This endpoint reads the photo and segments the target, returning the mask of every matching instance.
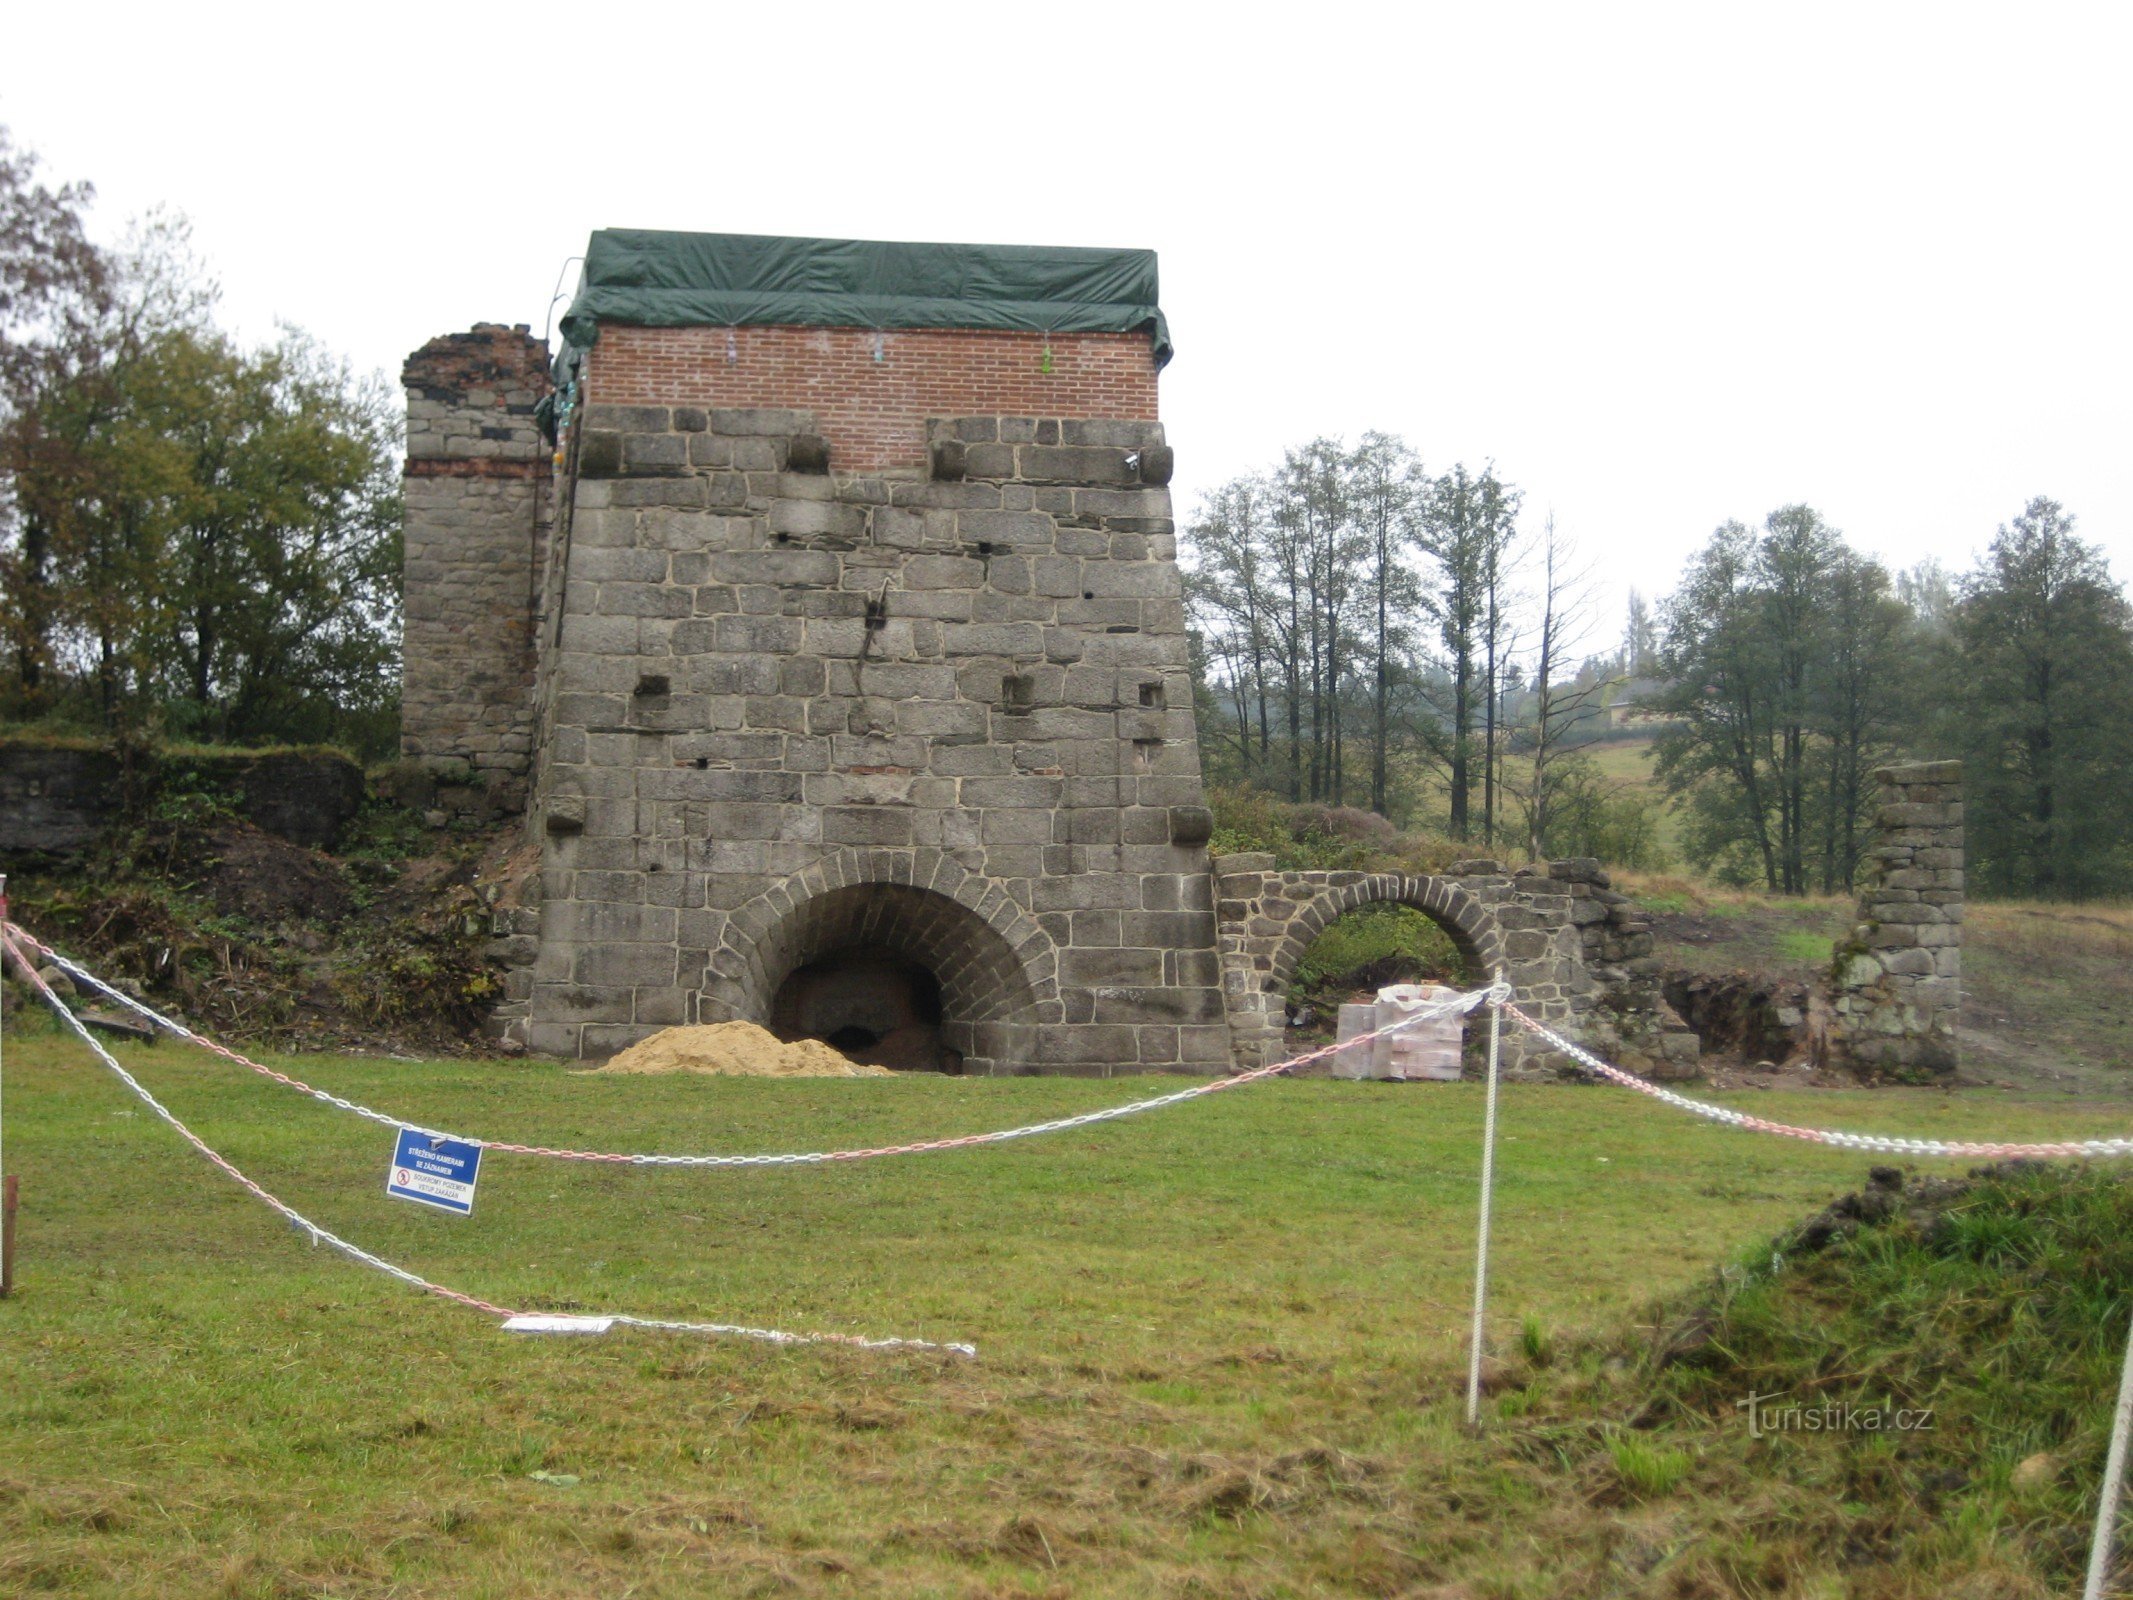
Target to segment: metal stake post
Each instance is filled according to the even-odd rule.
[[[1502,1007],[1500,970],[1493,978],[1494,990],[1491,995],[1484,1137],[1467,1404],[1467,1421],[1470,1427],[1479,1427],[1479,1416],[1488,1251],[1491,1222],[1494,1152],[1499,1074],[1499,1054]]]
[[[2129,1431],[2133,1426],[2133,1324],[2129,1324],[2128,1342],[2100,1494],[2083,1600],[2103,1600],[2119,1515]]]
[[[4,1052],[0,1052],[0,1298],[5,1298],[12,1293],[18,1189],[18,1180],[14,1175],[6,1173],[4,1139]],[[0,874],[0,930],[8,925],[8,908],[5,874]],[[5,960],[0,958],[0,982],[5,980]],[[0,1021],[0,1036],[4,1036],[4,1021]]]

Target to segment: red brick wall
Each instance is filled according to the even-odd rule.
[[[925,465],[925,418],[987,415],[1147,421],[1157,420],[1157,375],[1147,333],[1080,333],[1051,335],[1052,372],[1041,371],[1045,334],[978,330],[872,330],[791,326],[653,328],[607,324],[589,356],[585,396],[589,403],[791,408],[811,411],[830,444],[833,469],[865,471]],[[874,360],[875,340],[881,340],[882,360]]]

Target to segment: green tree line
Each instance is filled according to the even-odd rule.
[[[35,161],[0,128],[0,640],[0,712],[15,720],[231,742],[335,740],[380,755],[396,742],[399,577],[398,400],[379,380],[363,381],[296,330],[252,348],[214,325],[215,289],[188,256],[183,224],[153,218],[114,250],[92,242],[85,224],[90,188],[42,182]]]
[[[1758,530],[1731,522],[1715,531],[1664,604],[1658,667],[1669,683],[1657,706],[1675,721],[1658,739],[1658,773],[1686,809],[1689,855],[1723,876],[1786,894],[1850,886],[1871,840],[1872,767],[1899,757],[1961,756],[1965,764],[1970,881],[1982,891],[2073,898],[2133,892],[2133,808],[2122,779],[2133,756],[2133,613],[2101,553],[2076,534],[2074,519],[2055,501],[2039,497],[2002,527],[1971,570],[1952,579],[1934,563],[1895,578],[1802,504],[1777,509]]]
[[[1490,465],[1431,473],[1398,435],[1371,431],[1353,445],[1323,436],[1287,452],[1272,469],[1235,478],[1207,496],[1185,528],[1186,587],[1201,678],[1201,739],[1210,777],[1302,801],[1363,806],[1399,821],[1424,821],[1486,848],[1510,842],[1542,855],[1601,854],[1638,865],[1656,861],[1657,829],[1648,807],[1626,786],[1605,782],[1585,749],[1601,730],[1604,696],[1620,669],[1618,656],[1592,654],[1590,578],[1551,521],[1530,536],[1519,526],[1523,495]]]
[[[1809,505],[1779,507],[1758,526],[1721,525],[1656,603],[1632,590],[1619,640],[1598,651],[1589,572],[1552,523],[1522,527],[1522,494],[1490,468],[1429,473],[1396,435],[1369,433],[1353,446],[1321,437],[1207,495],[1183,533],[1201,685],[1202,740],[1210,779],[1443,828],[1454,838],[1548,855],[1595,854],[1625,865],[1658,864],[1658,821],[1634,786],[1606,780],[1592,757],[1610,706],[1628,700],[1657,732],[1654,770],[1679,819],[1679,846],[1694,864],[1726,880],[1792,894],[1848,890],[1873,844],[1874,768],[1895,759],[1955,756],[1965,760],[1971,881],[1980,892],[2077,897],[2133,893],[2133,807],[2123,783],[2133,759],[2133,613],[2105,561],[2058,503],[2039,497],[2000,530],[1970,571],[1952,576],[1933,561],[1899,574],[1859,551]]]

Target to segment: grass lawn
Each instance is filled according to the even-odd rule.
[[[1535,1577],[1529,1502],[1450,1492],[1495,1468],[1458,1427],[1481,1097],[1475,1086],[1276,1081],[1116,1125],[1006,1147],[814,1170],[662,1173],[490,1155],[475,1216],[462,1221],[383,1197],[391,1134],[168,1043],[118,1053],[212,1144],[316,1221],[425,1275],[502,1303],[975,1341],[980,1358],[850,1352],[622,1331],[598,1339],[523,1339],[313,1249],[176,1141],[68,1038],[29,1027],[6,1041],[6,1154],[24,1189],[17,1298],[0,1304],[0,1592],[148,1596],[954,1595],[1277,1596],[1556,1592]],[[1605,1089],[1550,1085],[1506,1092],[1492,1326],[1507,1349],[1529,1316],[1552,1335],[1614,1322],[1861,1181],[1864,1159],[1714,1128]],[[661,1150],[806,1148],[995,1127],[1129,1099],[1178,1080],[718,1080],[574,1075],[547,1064],[312,1059],[299,1068],[316,1083],[417,1119],[502,1138]],[[2123,1113],[2069,1099],[1884,1091],[1752,1096],[1770,1114],[1868,1129],[1980,1135],[2118,1130]]]

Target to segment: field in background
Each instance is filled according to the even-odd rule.
[[[1962,1041],[1965,1077],[2078,1093],[2133,1093],[2133,904],[2097,902],[2069,906],[2042,902],[1971,900],[1964,909]],[[1669,966],[1709,972],[1744,970],[1781,978],[1809,979],[1829,968],[1832,944],[1856,926],[1852,896],[1786,898],[1715,886],[1679,874],[1618,874],[1619,885],[1653,913],[1657,955]]]
[[[1481,1099],[1474,1086],[1270,1082],[1132,1122],[1001,1148],[819,1170],[677,1173],[491,1157],[474,1218],[436,1216],[382,1196],[390,1134],[168,1044],[123,1055],[204,1136],[317,1221],[422,1272],[503,1303],[975,1340],[982,1359],[796,1350],[656,1334],[528,1342],[315,1251],[182,1147],[67,1039],[17,1030],[7,1041],[8,1164],[25,1182],[20,1295],[0,1310],[0,1591],[142,1596],[697,1594],[1272,1596],[1406,1592],[1555,1593],[1532,1535],[1536,1492],[1457,1425]],[[1711,1128],[1608,1090],[1516,1086],[1504,1102],[1494,1327],[1499,1347],[1616,1322],[1862,1179],[1863,1159]],[[1123,1100],[1176,1081],[607,1079],[546,1065],[307,1058],[305,1075],[411,1118],[541,1142],[669,1149],[801,1149],[1001,1126]],[[1881,1130],[2006,1135],[2115,1125],[2105,1108],[1995,1094],[1835,1093],[1746,1096],[1760,1112]]]
[[[1642,734],[1580,746],[1573,753],[1594,763],[1608,786],[1632,791],[1649,800],[1660,840],[1669,859],[1679,860],[1679,819],[1667,808],[1665,791],[1656,783],[1651,768],[1652,734]],[[1517,804],[1506,797],[1495,844],[1491,846],[1481,839],[1481,798],[1478,776],[1472,801],[1474,837],[1469,843],[1450,845],[1452,855],[1490,853],[1522,860],[1526,834]],[[1449,812],[1448,772],[1432,763],[1418,759],[1408,774],[1421,805],[1422,815],[1416,828],[1442,830]],[[1529,771],[1530,753],[1513,751],[1504,758],[1512,779],[1523,782]]]

